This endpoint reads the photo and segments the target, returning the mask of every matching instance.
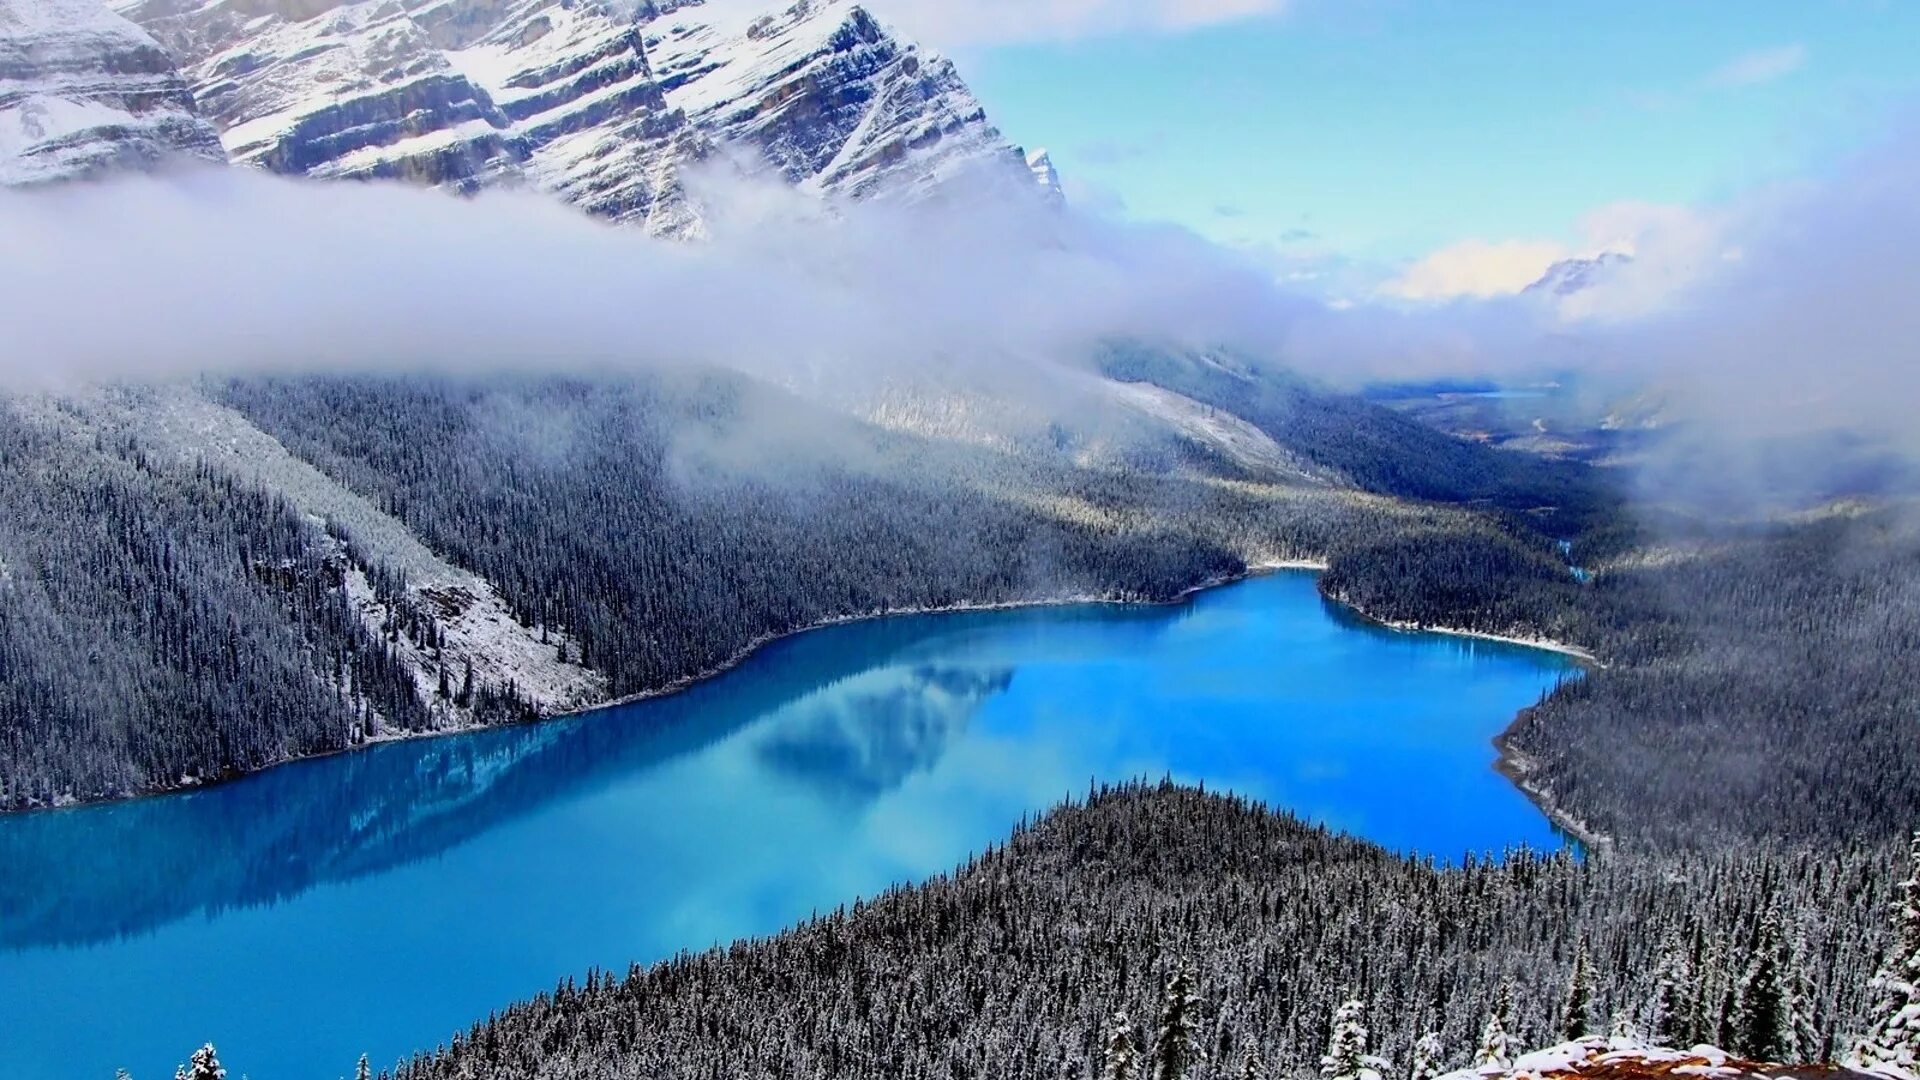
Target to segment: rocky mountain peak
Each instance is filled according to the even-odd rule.
[[[949,61],[906,40],[853,0],[643,0],[639,3],[549,0],[119,0],[120,10],[180,56],[190,89],[236,162],[289,174],[342,178],[393,177],[470,192],[501,185],[537,187],[596,214],[674,236],[698,231],[700,216],[684,194],[687,170],[720,155],[749,172],[765,171],[818,194],[861,198],[890,193],[918,195],[974,169],[1017,175],[1021,158],[1000,136]]]
[[[1040,188],[1049,201],[1056,204],[1064,203],[1065,197],[1059,174],[1051,158],[1049,151],[1043,148],[1037,148],[1026,154],[1026,163],[1034,181]]]
[[[178,158],[208,161],[225,160],[216,130],[197,115],[194,100],[166,50],[139,27],[107,10],[96,0],[0,0],[0,185],[17,186],[91,177],[126,168],[144,169]]]

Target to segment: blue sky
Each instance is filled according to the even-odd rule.
[[[1627,201],[1700,206],[1837,158],[1910,106],[1920,88],[1920,2],[1548,2],[1424,3],[1399,0],[1298,0],[1282,10],[1182,29],[1136,22],[1118,29],[1086,26],[1023,43],[963,42],[948,49],[1010,140],[1049,148],[1077,198],[1141,219],[1177,221],[1223,242],[1390,266],[1467,239],[1549,238],[1577,251],[1586,241],[1581,220],[1596,208]],[[1211,8],[1264,7],[1262,0],[1215,0]],[[1210,5],[1157,0],[1169,10]]]

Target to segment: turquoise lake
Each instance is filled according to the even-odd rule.
[[[1493,766],[1492,736],[1578,666],[1559,654],[1463,638],[1393,632],[1361,623],[1321,601],[1311,573],[1283,571],[1161,607],[1090,606],[882,619],[823,630],[775,643],[730,673],[675,696],[547,724],[400,744],[299,764],[198,793],[0,820],[0,1046],[18,1076],[162,1079],[200,1042],[215,1041],[231,1077],[288,1080],[349,1076],[362,1051],[379,1067],[444,1040],[491,1010],[585,973],[767,933],[896,884],[939,875],[1004,837],[1017,822],[1099,782],[1166,775],[1248,795],[1401,850],[1443,858],[1564,840]]]

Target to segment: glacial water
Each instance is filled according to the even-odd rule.
[[[1562,842],[1541,814],[1494,769],[1490,737],[1575,667],[1563,656],[1490,642],[1374,629],[1322,603],[1310,573],[1288,571],[1205,593],[1171,607],[1079,607],[873,620],[803,635],[772,645],[729,674],[672,697],[531,727],[401,744],[298,764],[215,789],[97,808],[0,819],[0,1056],[18,1076],[162,1079],[200,1042],[214,1040],[233,1078],[293,1080],[347,1076],[363,1051],[379,1066],[440,1042],[491,1010],[575,976],[776,930],[860,897],[948,870],[1006,835],[1016,822],[1098,782],[1165,775],[1244,793],[1402,850],[1440,856]]]

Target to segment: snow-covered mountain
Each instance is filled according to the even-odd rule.
[[[0,0],[0,185],[25,185],[92,176],[118,168],[147,167],[177,156],[218,161],[225,159],[216,131],[196,114],[194,102],[171,57],[144,30],[106,10],[97,0]]]
[[[671,235],[695,231],[698,216],[686,203],[682,179],[687,166],[721,153],[750,171],[767,169],[806,190],[859,197],[885,192],[920,193],[968,169],[1020,172],[1021,158],[999,135],[950,62],[903,39],[852,0],[642,0],[638,5],[590,0],[116,0],[119,10],[154,33],[179,56],[202,110],[219,128],[233,160],[285,173],[332,177],[398,177],[470,191],[496,185],[529,184],[601,215]]]
[[[1034,181],[1052,203],[1059,204],[1065,201],[1064,191],[1059,174],[1048,151],[1042,148],[1037,148],[1026,155],[1026,162]]]
[[[1570,258],[1556,262],[1549,267],[1539,280],[1526,287],[1524,292],[1562,297],[1574,295],[1593,287],[1619,268],[1633,262],[1633,256],[1623,252],[1603,252],[1595,256]]]

